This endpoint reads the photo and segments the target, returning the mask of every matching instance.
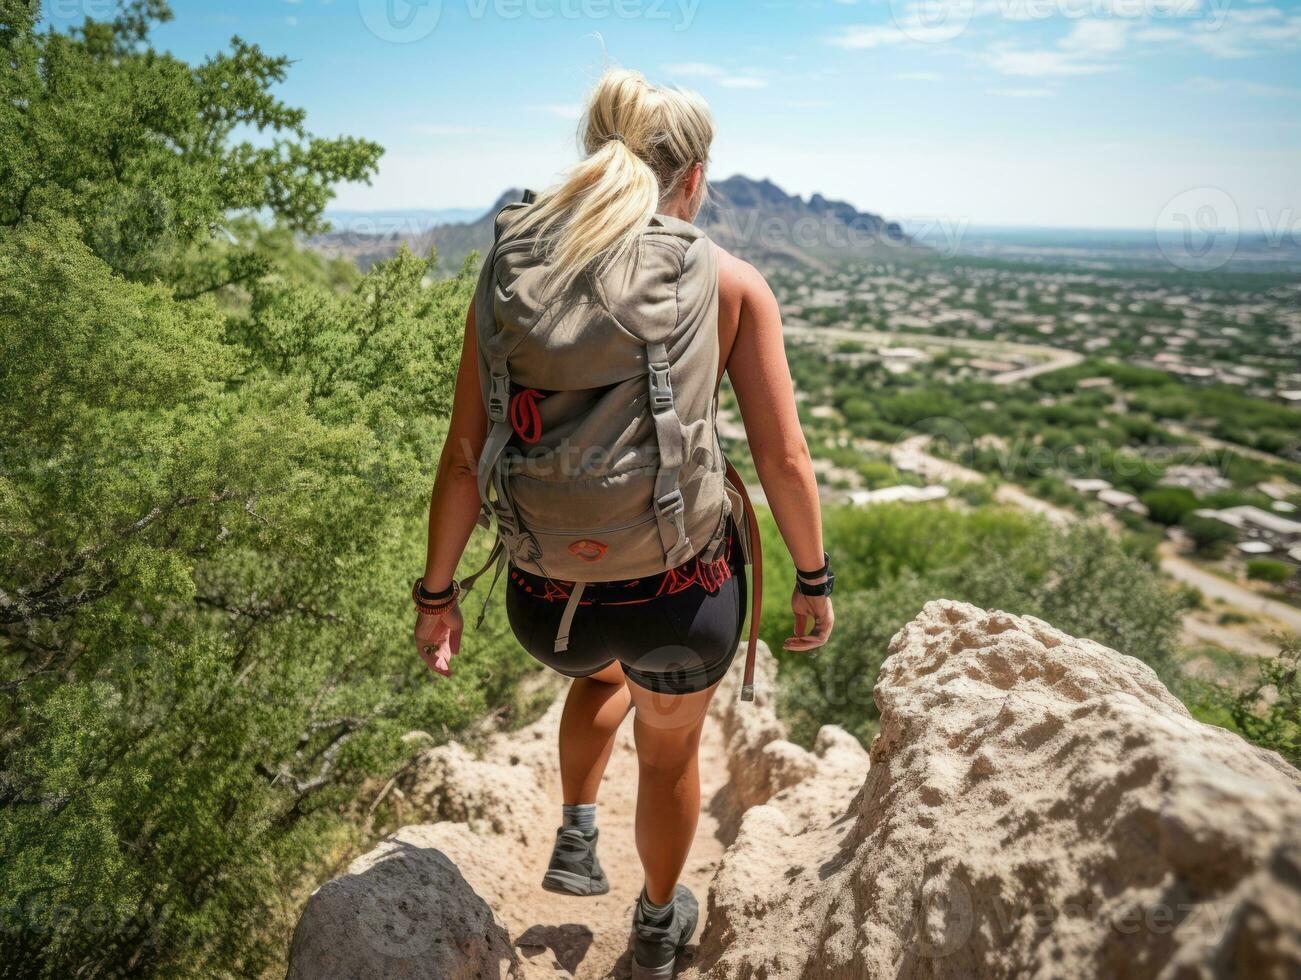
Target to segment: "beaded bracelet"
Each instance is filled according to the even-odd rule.
[[[422,579],[417,578],[413,584],[412,591],[412,600],[420,612],[430,615],[439,615],[447,611],[457,604],[461,590],[459,584],[453,581],[446,593],[438,594],[440,598],[432,600],[425,597],[429,595],[423,587]],[[446,594],[446,598],[441,597]]]

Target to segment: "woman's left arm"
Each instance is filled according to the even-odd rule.
[[[477,484],[477,463],[486,437],[487,419],[479,383],[474,308],[472,303],[467,313],[462,352],[456,380],[451,420],[440,458],[429,510],[427,560],[422,584],[428,592],[441,593],[451,586],[456,568],[477,522],[480,506]],[[415,633],[415,641],[422,657],[433,671],[446,676],[450,674],[450,659],[459,649],[463,624],[459,608],[455,605],[437,616],[419,613]]]

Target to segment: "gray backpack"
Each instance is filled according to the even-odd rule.
[[[729,481],[715,426],[718,367],[718,274],[714,246],[696,226],[659,214],[650,221],[633,256],[598,273],[584,274],[562,293],[546,289],[548,261],[534,252],[532,239],[512,237],[510,227],[527,203],[505,206],[496,218],[495,241],[483,265],[474,300],[480,378],[490,426],[477,469],[484,527],[496,522],[498,545],[516,566],[544,577],[574,582],[556,642],[558,652],[567,648],[569,628],[586,583],[638,578],[668,571],[700,553],[707,562],[721,555],[730,516],[735,512],[747,560],[752,541],[741,515],[743,491]]]

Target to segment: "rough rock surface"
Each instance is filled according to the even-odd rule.
[[[406,839],[391,839],[351,864],[346,875],[329,881],[313,894],[297,927],[290,952],[289,980],[323,980],[327,978],[392,978],[396,980],[483,980],[518,974],[517,959],[505,930],[496,922],[488,905],[472,890],[454,864],[441,852]]]
[[[875,690],[883,721],[866,780],[856,794],[835,777],[797,777],[805,760],[771,740],[750,752],[735,792],[745,800],[771,799],[747,812],[711,886],[708,923],[690,977],[774,979],[782,978],[1039,977],[1301,977],[1301,773],[1226,731],[1197,723],[1143,663],[1038,621],[937,600],[895,637]],[[740,720],[734,733],[760,719]]]

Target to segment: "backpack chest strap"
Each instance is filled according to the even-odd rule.
[[[683,427],[676,410],[670,374],[670,364],[666,346],[662,343],[653,343],[646,346],[649,402],[656,433],[659,462],[654,491],[654,510],[667,568],[675,567],[689,560],[694,553],[685,524],[685,506],[679,483],[681,470],[685,462],[685,440]]]

